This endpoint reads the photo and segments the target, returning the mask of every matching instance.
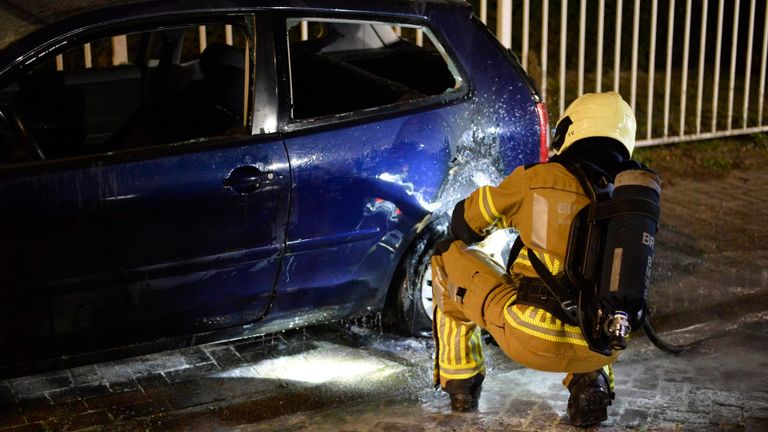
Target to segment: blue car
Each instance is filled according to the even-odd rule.
[[[389,329],[416,336],[429,331],[431,314],[428,263],[432,245],[444,235],[452,205],[479,185],[497,182],[514,167],[547,158],[547,114],[531,81],[515,59],[460,0],[355,2],[327,0],[106,1],[77,0],[62,2],[1,2],[0,18],[0,375],[6,376],[126,355],[271,332],[381,312]]]

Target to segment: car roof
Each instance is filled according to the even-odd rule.
[[[176,3],[173,7],[188,9],[197,9],[201,5],[209,6],[218,2],[202,1],[194,1],[172,2],[156,0],[58,0],[54,2],[43,0],[3,0],[0,8],[4,8],[24,19],[45,25],[76,15],[82,12],[110,8],[115,6],[149,4],[167,4]],[[343,5],[343,9],[362,10],[369,8],[380,10],[382,6],[389,4],[408,3],[422,3],[467,5],[466,0],[373,0],[359,1],[349,0],[345,1],[321,0],[288,0],[279,2],[283,8],[307,8],[312,9],[325,6],[336,8]],[[215,6],[221,7],[227,4],[233,6],[248,7],[271,6],[269,1],[239,0],[231,0]]]
[[[46,0],[1,0],[0,5],[0,81],[13,64],[25,61],[26,54],[56,37],[94,23],[142,17],[165,15],[180,12],[194,12],[206,10],[253,10],[257,9],[296,10],[321,12],[330,11],[381,14],[393,13],[401,16],[426,17],[430,8],[444,6],[461,8],[471,12],[472,5],[463,0],[232,0],[60,0],[53,2]]]

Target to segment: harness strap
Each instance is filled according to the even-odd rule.
[[[621,214],[634,213],[638,213],[652,218],[658,225],[660,213],[660,208],[658,203],[647,199],[633,198],[619,198],[597,204],[597,213],[594,220],[608,219]]]
[[[578,315],[578,304],[574,296],[549,270],[541,261],[533,250],[527,247],[528,257],[534,269],[541,279],[558,306],[562,311],[562,313],[556,310],[546,310],[565,322],[575,324],[579,322]],[[507,271],[508,273],[516,259],[524,246],[525,246],[520,236],[518,235],[510,251],[509,258],[507,262]]]
[[[507,262],[506,269],[507,273],[511,273],[511,269],[514,263],[517,259],[524,245],[519,234],[511,247],[509,256]]]
[[[573,323],[579,323],[578,312],[578,304],[574,298],[572,293],[565,287],[561,283],[540,260],[533,250],[528,247],[528,257],[535,271],[544,282],[551,293],[560,306],[563,312]]]
[[[597,198],[598,192],[595,188],[595,184],[601,179],[604,178],[602,171],[590,164],[584,163],[563,162],[558,162],[569,171],[579,182],[583,190],[591,202],[595,202]]]
[[[564,313],[560,305],[552,295],[549,289],[541,278],[523,277],[519,284],[515,304],[520,304],[533,306],[546,311],[563,323],[578,326],[578,322],[572,321],[571,318]]]

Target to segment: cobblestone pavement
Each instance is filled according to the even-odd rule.
[[[431,340],[393,337],[365,327],[337,324],[229,343],[209,345],[0,381],[0,432],[80,430],[147,431],[297,431],[301,430],[340,431],[573,431],[565,415],[567,393],[560,383],[561,375],[529,371],[510,362],[494,347],[486,347],[489,369],[478,413],[451,414],[445,394],[431,390]],[[657,270],[652,298],[661,335],[677,343],[706,339],[695,349],[677,356],[661,353],[639,334],[616,366],[617,397],[605,423],[592,430],[685,431],[768,431],[768,230],[756,220],[768,215],[763,199],[768,191],[768,170],[735,174],[714,182],[680,179],[665,189],[661,232],[658,237]],[[731,192],[737,186],[747,193]]]

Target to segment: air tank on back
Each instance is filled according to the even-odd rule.
[[[646,308],[659,214],[660,182],[658,175],[649,170],[636,169],[621,172],[615,177],[613,196],[610,202],[611,212],[616,212],[608,224],[599,289],[599,298],[607,315],[604,330],[613,349],[626,349],[626,337],[633,327],[638,328],[642,324]]]

